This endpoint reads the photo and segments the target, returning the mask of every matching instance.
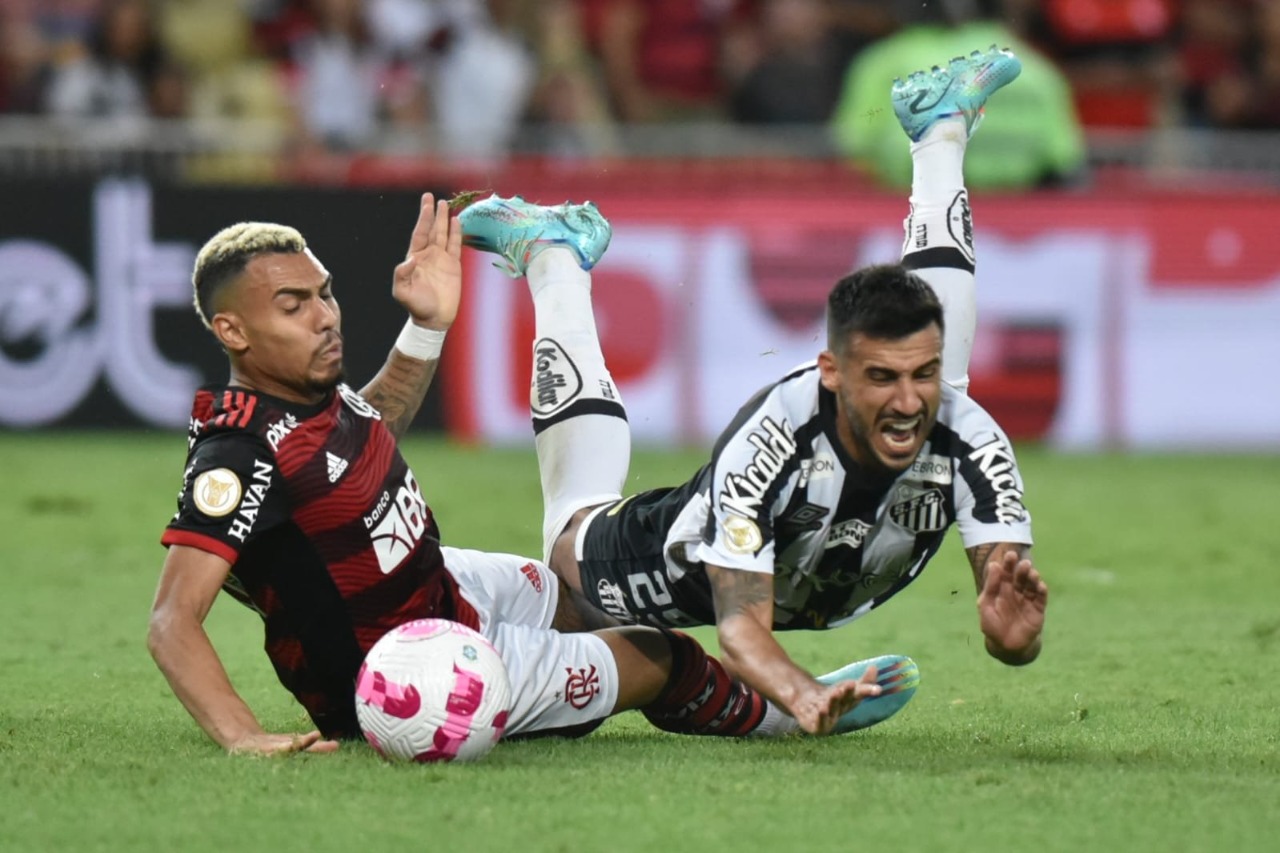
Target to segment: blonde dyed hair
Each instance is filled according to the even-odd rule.
[[[240,275],[253,257],[265,253],[300,253],[307,249],[306,241],[298,230],[286,225],[262,222],[241,222],[222,229],[206,242],[197,255],[192,276],[194,307],[204,326],[211,329],[212,303],[217,292]]]

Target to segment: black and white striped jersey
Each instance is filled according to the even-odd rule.
[[[956,524],[965,548],[993,542],[1031,543],[1031,521],[1023,502],[1023,485],[1009,441],[992,417],[972,400],[944,383],[938,419],[914,465],[895,478],[874,477],[848,456],[837,436],[836,397],[820,385],[818,364],[811,361],[760,392],[742,408],[715,445],[711,461],[683,486],[634,496],[626,510],[646,518],[645,528],[665,537],[663,552],[670,605],[650,619],[674,625],[715,622],[705,564],[775,575],[775,628],[783,629],[836,627],[870,611],[910,583],[938,550],[949,527]]]

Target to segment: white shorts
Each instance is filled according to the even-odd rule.
[[[616,661],[604,640],[589,633],[563,634],[551,629],[560,592],[556,575],[543,563],[515,555],[442,547],[445,566],[460,585],[461,593],[479,614],[481,633],[494,644],[507,667],[513,695],[513,706],[506,732],[508,736],[578,726],[610,716],[616,704],[618,692]]]

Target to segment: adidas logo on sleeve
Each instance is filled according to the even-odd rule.
[[[342,475],[348,467],[348,461],[330,452],[326,451],[327,467],[328,479],[331,484],[336,482]]]

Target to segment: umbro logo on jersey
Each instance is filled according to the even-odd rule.
[[[330,483],[335,483],[342,475],[348,467],[348,461],[330,452],[326,452],[327,467],[328,479]]]
[[[786,530],[796,532],[816,530],[821,529],[823,520],[828,513],[828,508],[812,503],[806,503],[779,520],[777,526]]]

